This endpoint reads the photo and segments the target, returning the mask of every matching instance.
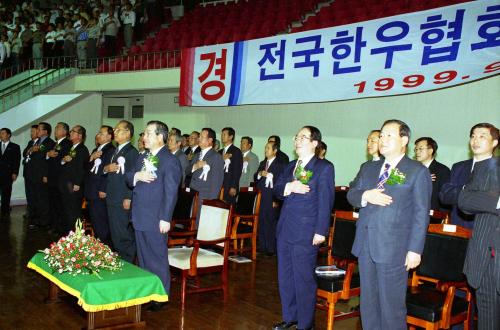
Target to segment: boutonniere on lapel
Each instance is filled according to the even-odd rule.
[[[299,181],[304,184],[307,184],[310,180],[312,178],[313,172],[309,170],[305,170],[301,165],[298,165],[294,175],[295,179]]]
[[[46,146],[42,144],[41,145],[40,143],[39,148],[38,150],[41,152],[44,152],[46,150]]]
[[[152,153],[148,153],[146,158],[144,159],[143,164],[142,170],[147,172],[151,174],[155,177],[156,177],[156,172],[158,168],[159,164],[159,159],[157,155],[153,155]]]
[[[68,155],[69,157],[74,158],[76,157],[76,151],[74,147],[72,147],[69,152]]]
[[[55,150],[59,152],[61,149],[61,145],[59,144],[57,144],[55,148]]]
[[[406,179],[406,175],[400,171],[396,168],[392,169],[390,174],[388,178],[386,183],[389,185],[400,185],[405,183]]]

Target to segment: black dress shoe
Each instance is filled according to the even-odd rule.
[[[146,309],[147,312],[157,312],[163,309],[163,307],[168,303],[164,302],[158,302],[152,301]]]
[[[296,321],[292,322],[287,322],[283,321],[274,325],[273,326],[273,330],[281,330],[296,329],[297,323]]]

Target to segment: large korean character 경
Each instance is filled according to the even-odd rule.
[[[381,42],[391,44],[386,46],[371,49],[371,54],[381,54],[386,53],[385,69],[391,68],[395,52],[407,51],[412,49],[412,44],[401,42],[408,35],[409,31],[409,26],[407,22],[401,21],[393,21],[385,24],[381,26],[377,29],[376,36],[377,40]]]
[[[333,74],[342,74],[356,72],[361,72],[361,65],[341,66],[343,62],[346,65],[348,61],[353,64],[360,63],[361,57],[361,49],[366,46],[366,41],[362,40],[363,27],[357,27],[355,31],[354,35],[349,35],[350,30],[343,30],[336,32],[336,37],[330,40],[330,44],[334,46],[332,50],[332,57],[335,59],[333,69]]]
[[[200,59],[203,61],[209,61],[209,64],[207,68],[204,73],[199,76],[198,79],[202,84],[200,93],[203,99],[209,101],[215,101],[221,98],[225,93],[225,86],[224,82],[226,78],[226,65],[227,49],[221,49],[221,57],[217,57],[217,52],[205,53],[200,55]],[[209,80],[208,79],[213,77],[217,79]],[[211,91],[207,89],[212,88]]]
[[[269,43],[260,45],[259,49],[265,53],[262,58],[258,63],[260,70],[260,81],[268,80],[285,79],[284,69],[285,63],[285,58],[286,40],[281,40],[278,47],[278,42]],[[273,72],[275,73],[269,73],[268,70]]]
[[[487,14],[482,15],[478,16],[477,22],[484,22],[479,26],[478,31],[478,36],[485,40],[471,45],[471,50],[474,51],[486,48],[496,47],[500,46],[500,5],[493,5],[486,8]]]
[[[431,63],[450,61],[455,61],[458,54],[462,32],[464,14],[465,10],[461,9],[456,11],[454,22],[443,19],[442,15],[434,15],[427,17],[426,22],[420,25],[420,28],[423,32],[421,38],[422,43],[426,45],[423,49],[422,65],[427,65]],[[442,42],[444,38],[453,40],[449,45],[438,47],[433,47],[432,45]]]

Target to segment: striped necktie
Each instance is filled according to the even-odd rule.
[[[388,179],[389,177],[389,171],[390,165],[389,163],[385,163],[383,173],[380,175],[377,186],[377,189],[384,189],[384,185]]]

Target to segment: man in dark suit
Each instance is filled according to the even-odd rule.
[[[26,200],[27,205],[26,208],[26,213],[22,216],[26,219],[32,219],[34,212],[34,194],[32,188],[33,188],[29,178],[26,174],[27,174],[26,166],[30,159],[31,155],[32,148],[37,139],[38,124],[36,124],[31,126],[30,136],[30,140],[28,141],[27,145],[23,151],[23,158],[22,162],[23,166],[23,174],[25,190]]]
[[[261,201],[259,215],[258,235],[259,249],[264,253],[271,256],[276,254],[276,230],[279,213],[279,205],[274,195],[274,185],[277,181],[283,170],[287,164],[282,163],[276,156],[278,149],[276,144],[272,142],[268,142],[265,147],[265,159],[260,163],[254,178],[257,187],[261,192]]]
[[[439,198],[439,193],[443,185],[449,181],[450,177],[450,169],[446,166],[435,159],[438,148],[438,145],[436,141],[430,137],[421,137],[415,141],[415,147],[414,151],[416,160],[420,162],[429,169],[431,175],[432,185],[433,185],[431,201],[431,210],[447,211],[449,210],[446,206],[440,203]]]
[[[0,180],[1,202],[1,217],[7,219],[10,214],[10,202],[13,182],[16,181],[19,173],[21,154],[19,145],[12,142],[10,140],[12,134],[10,128],[0,128]]]
[[[229,126],[222,129],[221,140],[224,148],[218,151],[223,156],[224,164],[224,176],[223,187],[224,189],[223,200],[234,205],[236,204],[236,197],[239,191],[239,183],[242,172],[243,160],[241,150],[233,144],[235,136],[235,130]]]
[[[62,230],[64,234],[75,228],[75,223],[77,219],[82,219],[82,209],[83,187],[89,155],[89,152],[84,143],[86,136],[86,131],[84,127],[77,125],[70,130],[70,139],[72,146],[66,155],[61,159],[61,172],[59,178],[59,185],[63,214]]]
[[[87,201],[87,206],[92,224],[95,231],[95,235],[104,243],[110,245],[111,241],[106,201],[106,191],[107,179],[104,173],[104,165],[110,163],[111,159],[115,152],[115,148],[112,142],[114,138],[113,128],[109,126],[103,125],[100,129],[97,138],[99,146],[95,148],[90,156],[87,168],[87,174],[84,189],[84,195]]]
[[[26,164],[25,168],[26,172],[26,177],[32,186],[34,206],[34,217],[29,226],[30,229],[34,229],[38,227],[48,228],[50,221],[50,213],[48,187],[48,162],[46,157],[46,153],[54,148],[55,143],[50,137],[52,129],[51,125],[45,122],[38,123],[37,134],[38,138],[31,149],[30,159]]]
[[[136,251],[135,236],[133,228],[130,222],[130,211],[132,195],[132,190],[127,184],[125,175],[126,171],[134,167],[138,157],[138,151],[133,146],[130,141],[134,133],[134,128],[133,124],[125,120],[121,120],[114,129],[114,139],[118,145],[111,159],[110,163],[105,166],[104,171],[107,175],[106,196],[106,202],[108,213],[111,238],[114,248],[123,259],[129,262],[133,262],[136,255]]]
[[[186,150],[183,152],[186,154],[187,158],[190,163],[195,159],[196,159],[198,154],[201,150],[201,147],[199,147],[200,133],[196,131],[194,131],[189,135],[188,142],[188,146]],[[186,171],[185,180],[185,184],[187,188],[189,186],[191,181],[192,175],[188,165],[188,169]]]
[[[479,123],[471,127],[469,145],[473,154],[473,159],[466,160],[453,164],[450,176],[450,181],[444,184],[440,192],[439,196],[441,203],[452,206],[451,219],[451,224],[459,225],[471,229],[473,228],[473,216],[463,213],[458,207],[458,197],[460,192],[465,184],[469,179],[475,163],[492,157],[494,149],[492,141],[493,139],[490,130],[496,127],[489,123]]]
[[[168,150],[179,159],[181,166],[182,172],[182,176],[181,185],[184,186],[184,181],[186,173],[186,171],[189,165],[189,162],[186,155],[185,154],[182,150],[181,147],[183,136],[178,133],[171,131],[168,138]]]
[[[216,136],[215,131],[210,128],[203,128],[200,135],[199,144],[201,150],[197,157],[193,158],[188,168],[190,173],[192,173],[192,179],[189,187],[199,192],[199,196],[197,218],[196,223],[198,224],[201,207],[204,199],[218,199],[224,176],[223,168],[224,162],[221,155],[212,149]]]
[[[55,144],[53,149],[47,152],[46,156],[48,164],[48,176],[47,176],[49,196],[50,218],[50,223],[51,231],[63,233],[63,213],[62,196],[59,187],[59,177],[63,166],[61,163],[63,157],[68,154],[72,146],[72,142],[68,139],[69,131],[69,125],[63,122],[59,122],[54,129]]]
[[[138,258],[140,267],[158,275],[168,295],[170,291],[170,280],[167,243],[168,241],[167,234],[170,229],[170,222],[177,199],[178,188],[181,182],[182,174],[180,163],[176,156],[171,153],[165,145],[168,138],[168,128],[165,123],[158,121],[150,121],[147,125],[144,137],[146,148],[150,151],[145,155],[140,155],[132,171],[127,172],[127,180],[130,186],[134,186],[132,202],[132,220],[135,231]],[[148,309],[152,311],[159,311],[164,304],[153,302]]]
[[[499,260],[500,254],[500,159],[496,157],[481,161],[476,163],[471,178],[459,195],[458,205],[465,212],[475,214],[474,232],[468,246],[464,270],[469,284],[476,289],[476,298],[478,310],[478,330],[489,330],[500,329],[500,264]],[[495,141],[498,146],[498,128]]]
[[[268,142],[272,142],[276,144],[278,148],[277,157],[282,163],[288,164],[289,162],[289,158],[281,149],[281,140],[279,136],[277,135],[272,135],[268,137]]]
[[[366,163],[361,168],[356,178],[351,184],[347,197],[350,204],[360,209],[355,238],[352,253],[358,257],[361,283],[361,316],[363,328],[376,330],[395,329],[406,329],[406,308],[405,299],[409,269],[419,266],[429,219],[430,200],[432,191],[431,177],[427,168],[418,162],[410,159],[405,154],[410,136],[410,129],[404,122],[392,119],[385,122],[382,126],[379,143],[379,151],[386,159]]]
[[[319,245],[324,242],[328,233],[334,198],[334,166],[328,162],[315,157],[315,150],[321,139],[321,132],[314,126],[304,126],[295,137],[295,150],[299,158],[287,165],[282,174],[278,179],[275,186],[275,193],[279,198],[284,200],[277,228],[278,280],[282,309],[283,321],[274,325],[273,329],[278,330],[298,328],[299,329],[313,329],[317,288],[315,272]]]

